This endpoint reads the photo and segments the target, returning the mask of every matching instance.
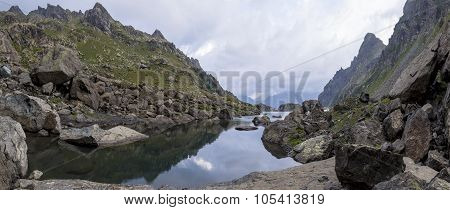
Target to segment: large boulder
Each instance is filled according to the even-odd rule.
[[[418,101],[422,100],[425,94],[427,93],[431,77],[432,77],[437,53],[435,51],[438,41],[434,40],[431,44],[418,55],[406,68],[401,74],[395,83],[389,94],[393,98],[401,98],[402,101],[407,102],[414,101]]]
[[[100,104],[100,97],[95,84],[90,80],[86,78],[81,77],[77,77],[73,79],[72,85],[70,89],[70,94],[71,98],[80,100],[88,106],[95,110],[97,110]]]
[[[316,110],[318,109],[322,110],[322,106],[318,100],[307,100],[309,101],[304,101],[302,104],[303,109],[305,113],[310,112],[314,110]]]
[[[26,136],[20,124],[9,117],[0,117],[0,190],[11,189],[14,182],[18,179],[25,176],[28,168],[27,151]]]
[[[25,131],[36,133],[44,129],[53,133],[57,134],[60,132],[61,128],[60,118],[57,112],[51,108],[51,106],[43,100],[39,98],[31,96],[26,95],[21,93],[11,94],[4,97],[0,97],[0,115],[4,115],[12,117],[15,120],[20,123]]]
[[[32,76],[33,82],[39,85],[43,85],[51,82],[55,85],[61,85],[70,80],[78,74],[82,69],[82,64],[78,57],[77,53],[72,50],[60,45],[56,45],[54,48],[50,49],[47,53],[42,59],[39,67],[33,72]]]
[[[422,190],[426,188],[426,183],[415,176],[410,172],[404,172],[406,173],[401,173],[396,175],[391,179],[387,181],[376,184],[373,189],[376,190]]]
[[[410,158],[417,162],[424,158],[428,152],[432,138],[431,129],[431,124],[427,114],[422,109],[418,109],[412,116],[410,116],[406,123],[403,135],[403,139],[405,143],[405,155]]]
[[[293,111],[297,109],[303,109],[302,105],[298,104],[288,103],[290,104],[283,104],[279,106],[278,110],[282,112],[286,112]]]
[[[270,124],[270,118],[267,116],[265,115],[261,117],[255,117],[252,122],[254,122],[252,123],[256,126],[262,125],[266,126]]]
[[[381,123],[379,121],[371,119],[369,119],[357,123],[350,129],[351,137],[351,143],[353,144],[370,146],[375,147],[382,145],[385,141],[385,138]]]
[[[272,123],[268,126],[266,128],[263,133],[262,140],[267,143],[278,144],[282,144],[288,141],[288,138],[295,134],[296,132],[295,130],[297,126],[296,124],[286,120],[281,120],[283,121],[277,121]]]
[[[8,78],[12,76],[12,72],[9,67],[5,66],[1,66],[0,69],[0,78]]]
[[[426,165],[431,168],[437,171],[440,171],[445,168],[449,165],[449,160],[445,159],[444,156],[437,151],[435,150],[430,150],[428,153],[428,157],[426,161]]]
[[[366,146],[348,145],[344,145],[336,149],[336,173],[342,185],[352,189],[370,189],[378,183],[389,180],[395,175],[404,172],[405,166],[401,155],[400,155]]]
[[[74,145],[92,147],[105,147],[121,145],[127,144],[146,139],[149,137],[145,135],[131,129],[122,126],[118,126],[108,130],[102,130],[98,125],[94,125],[89,127],[83,128],[75,128],[63,130],[60,135],[60,139]]]
[[[397,109],[388,116],[388,117],[384,119],[383,124],[384,130],[386,134],[388,140],[392,142],[394,141],[400,136],[403,129],[404,124],[403,119],[403,114],[401,110]]]
[[[326,135],[322,135],[314,138],[309,139],[298,145],[293,150],[297,153],[294,158],[297,161],[304,164],[311,162],[323,160],[330,158],[334,155],[334,146],[333,141],[331,137]]]

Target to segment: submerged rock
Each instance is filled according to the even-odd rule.
[[[257,127],[249,126],[237,126],[235,129],[239,131],[249,131],[258,130],[258,129]]]
[[[122,126],[118,126],[108,130],[102,130],[98,125],[94,125],[89,127],[83,128],[75,128],[63,130],[60,135],[60,139],[67,142],[72,144],[81,146],[98,147],[106,147],[111,146],[122,145],[127,144],[146,139],[148,136],[128,128]]]
[[[0,190],[11,189],[14,182],[18,179],[22,177],[26,174],[28,168],[27,151],[26,136],[20,124],[9,117],[4,117],[0,116]]]
[[[378,183],[389,180],[390,179],[397,174],[402,173],[406,168],[401,155],[396,154],[365,146],[345,145],[336,149],[336,170],[337,176],[342,185],[354,189],[370,189]]]
[[[60,118],[57,112],[51,108],[51,106],[43,100],[39,98],[34,97],[19,93],[16,94],[7,95],[4,97],[0,97],[0,115],[4,115],[9,116],[20,123],[25,131],[36,133],[44,129],[53,133],[59,134],[61,127]]]

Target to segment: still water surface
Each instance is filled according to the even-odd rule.
[[[33,138],[28,140],[29,148],[29,159],[30,171],[37,169],[44,172],[44,179],[80,179],[108,183],[137,184],[149,184],[157,188],[164,185],[179,187],[197,187],[209,184],[233,180],[256,171],[269,171],[285,169],[299,164],[284,155],[280,149],[272,145],[264,145],[261,139],[264,128],[260,127],[255,131],[244,132],[233,129],[239,125],[251,124],[252,117],[244,117],[227,123],[195,123],[175,128],[162,134],[156,135],[145,141],[123,146],[98,150],[84,149],[48,139]],[[271,117],[276,114],[284,117],[289,113],[266,113]]]

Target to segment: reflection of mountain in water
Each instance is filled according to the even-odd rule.
[[[232,126],[230,123],[222,123],[202,122],[179,127],[167,132],[152,137],[146,141],[119,147],[102,149],[89,154],[89,150],[85,155],[76,148],[69,149],[55,142],[46,144],[43,139],[29,139],[29,162],[31,171],[36,169],[44,171],[44,179],[48,179],[64,177],[67,179],[82,179],[99,182],[112,183],[120,183],[124,180],[143,177],[149,182],[153,181],[160,173],[167,171],[172,167],[181,161],[191,156],[195,156],[200,149],[216,140],[220,133]]]

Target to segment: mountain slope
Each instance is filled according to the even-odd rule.
[[[450,4],[449,0],[408,0],[405,5],[404,10],[404,14],[395,27],[394,32],[388,44],[376,60],[361,74],[351,75],[350,71],[339,71],[333,80],[329,83],[320,97],[325,105],[333,105],[341,101],[347,97],[353,97],[357,96],[363,92],[368,93],[375,99],[380,99],[388,95],[397,80],[408,65],[417,56],[422,52],[425,48],[436,36],[441,31],[448,13],[448,9]],[[351,88],[339,88],[348,81],[347,86]],[[370,59],[369,57],[364,59]]]
[[[319,99],[321,103],[325,106],[331,106],[340,100],[341,100],[351,93],[355,87],[361,84],[361,79],[370,69],[377,60],[386,46],[373,34],[367,34],[357,56],[353,60],[350,67],[346,69],[342,69],[337,72],[333,78],[325,87],[323,92],[319,95]]]
[[[17,7],[13,7],[8,11],[0,13],[0,36],[3,40],[0,52],[2,62],[13,70],[13,79],[29,75],[34,82],[15,87],[27,91],[32,95],[41,95],[40,90],[47,93],[53,101],[65,104],[72,104],[71,100],[76,99],[98,112],[108,112],[124,114],[135,114],[143,117],[163,115],[178,121],[181,115],[186,122],[194,118],[213,118],[220,115],[225,108],[235,115],[247,115],[257,113],[256,107],[240,101],[231,93],[223,89],[215,78],[204,71],[197,60],[188,57],[173,44],[166,40],[163,34],[157,29],[152,35],[124,25],[114,19],[102,5],[97,3],[93,8],[84,12],[74,12],[58,6],[48,5],[46,9],[40,7],[26,15]],[[44,87],[53,87],[50,91],[43,91]],[[203,110],[201,117],[196,114]]]

